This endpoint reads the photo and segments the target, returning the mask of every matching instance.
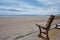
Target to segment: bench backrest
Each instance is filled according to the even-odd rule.
[[[51,15],[48,19],[46,26],[48,30],[49,30],[53,20],[55,16],[53,15]]]

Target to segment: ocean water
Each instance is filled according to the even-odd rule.
[[[0,17],[39,17],[40,16],[41,17],[48,16],[50,15],[0,15]]]

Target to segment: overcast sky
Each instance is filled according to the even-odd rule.
[[[13,15],[11,14],[15,15],[28,14],[37,14],[35,15],[44,14],[42,15],[51,14],[60,14],[60,0],[0,0],[0,16],[2,14],[7,15],[11,15],[9,14]]]

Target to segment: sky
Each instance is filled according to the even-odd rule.
[[[0,0],[0,15],[23,15],[21,14],[27,15],[25,14],[32,15],[47,15],[54,14],[52,15],[60,14],[60,0]]]

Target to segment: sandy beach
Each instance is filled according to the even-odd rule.
[[[22,16],[20,17],[0,17],[0,40],[44,40],[39,38],[38,39],[39,30],[37,26],[35,24],[39,23],[43,23],[47,24],[45,22],[47,21],[48,17],[46,15],[45,17],[43,16],[38,17],[40,16],[33,17],[35,16],[30,17],[26,17]],[[60,30],[56,29],[54,29],[50,31],[49,36],[50,34],[50,39],[53,40],[60,40],[60,35],[59,37],[60,33]],[[53,28],[57,25],[56,24],[60,22],[60,18],[56,18],[56,20],[55,18],[52,24],[51,28]],[[21,39],[20,36],[23,35],[29,34],[30,32],[30,35],[22,37]],[[17,37],[18,37],[18,38],[17,39]]]

